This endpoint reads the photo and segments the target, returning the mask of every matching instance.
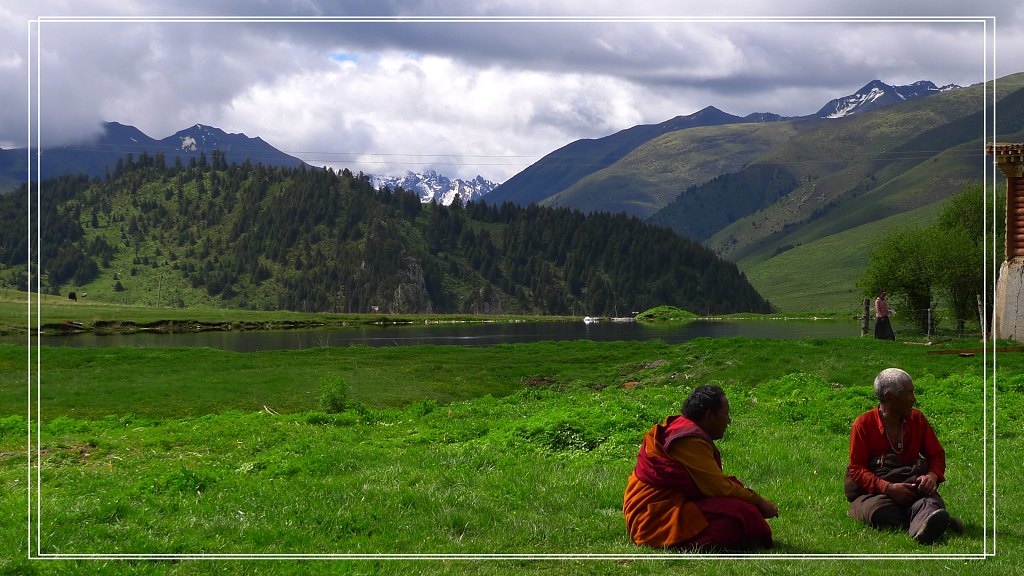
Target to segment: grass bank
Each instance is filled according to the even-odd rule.
[[[33,322],[37,321],[49,332],[99,331],[126,332],[141,330],[163,331],[277,329],[300,327],[336,327],[378,324],[410,324],[488,322],[535,322],[572,320],[572,317],[548,316],[446,314],[378,314],[308,313],[289,311],[268,311],[199,307],[179,308],[126,305],[83,298],[73,301],[64,296],[33,294]],[[29,320],[28,293],[4,288],[0,293],[0,335],[25,334]]]
[[[629,559],[239,560],[208,561],[112,560],[26,561],[25,346],[0,345],[0,364],[6,369],[0,392],[0,418],[0,481],[5,487],[0,537],[14,552],[0,559],[0,574],[200,574],[214,570],[234,574],[415,573],[658,574],[679,569],[694,574],[894,574],[923,569],[988,574],[1012,574],[1023,548],[1017,526],[1024,517],[1024,505],[1012,498],[999,499],[998,555],[981,561],[962,558],[992,550],[992,510],[986,511],[985,405],[994,395],[984,384],[982,356],[930,355],[928,347],[860,339],[789,341],[704,339],[671,346],[660,343],[539,343],[478,348],[432,347],[331,349],[240,354],[196,349],[42,350],[41,509],[42,552],[60,554],[576,554],[640,555]],[[626,538],[620,509],[622,493],[641,435],[651,424],[676,411],[690,389],[705,382],[723,385],[732,400],[734,422],[720,444],[726,469],[775,501],[782,512],[772,523],[778,546],[751,559],[671,558],[661,551],[636,548]],[[901,366],[915,376],[919,401],[945,445],[949,464],[943,495],[968,531],[923,549],[903,535],[874,532],[847,519],[841,485],[851,421],[874,404],[869,382],[880,367]],[[1020,460],[1024,355],[1006,352],[998,356],[998,457],[1000,494],[1020,494],[1024,473]],[[339,412],[325,413],[319,399],[322,385],[344,383]],[[931,554],[932,560],[823,559],[829,555]],[[947,348],[976,347],[976,339],[946,343]]]
[[[99,332],[120,333],[138,331],[168,332],[173,331],[278,329],[403,324],[560,322],[581,321],[582,317],[556,316],[417,314],[358,314],[306,313],[287,311],[263,311],[193,307],[181,308],[131,306],[85,299],[70,302],[66,297],[51,295],[33,296],[33,322],[39,322],[47,334],[83,332]],[[655,320],[670,322],[683,322],[693,320],[858,320],[863,313],[862,308],[850,308],[844,311],[793,311],[768,314],[737,313],[718,316],[699,316],[686,311],[660,306],[645,312]],[[10,289],[2,289],[0,293],[0,335],[26,335],[29,318],[28,294]],[[915,328],[903,325],[897,318],[896,327],[900,334],[912,334]],[[953,325],[947,323],[939,325],[940,335],[952,334]],[[978,330],[976,323],[968,328]]]

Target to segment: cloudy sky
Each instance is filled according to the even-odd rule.
[[[0,147],[25,146],[28,136],[28,66],[40,66],[40,85],[31,95],[40,102],[43,147],[86,139],[104,120],[131,124],[158,140],[197,123],[257,137],[312,164],[389,175],[432,169],[453,177],[505,180],[549,152],[579,138],[597,138],[638,124],[655,123],[712,106],[740,116],[759,111],[803,116],[877,78],[892,85],[929,79],[939,85],[977,83],[995,77],[1024,71],[1024,9],[1019,3],[993,2],[975,8],[965,1],[868,1],[842,4],[808,0],[721,2],[632,2],[589,0],[584,2],[477,0],[457,1],[324,2],[317,0],[229,2],[106,0],[15,0],[0,7]],[[218,17],[312,17],[306,20],[209,21]],[[376,17],[382,21],[330,22],[322,17]],[[966,17],[995,16],[995,35],[991,24],[966,21]],[[54,17],[119,17],[104,21]],[[153,17],[199,17],[207,19],[153,20]]]

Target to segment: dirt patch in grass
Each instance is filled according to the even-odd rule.
[[[531,376],[523,379],[523,385],[529,388],[546,388],[554,386],[556,383],[556,378],[549,376]]]

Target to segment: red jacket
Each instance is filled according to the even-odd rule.
[[[872,459],[889,454],[896,454],[887,439],[879,411],[877,407],[859,416],[855,421],[851,431],[848,471],[850,478],[862,489],[871,494],[882,494],[890,483],[880,478],[869,469],[869,463]],[[940,483],[944,481],[945,461],[945,452],[932,428],[923,413],[914,408],[910,417],[904,421],[903,439],[904,449],[897,456],[904,464],[911,465],[922,455],[928,462],[928,471],[934,473]]]

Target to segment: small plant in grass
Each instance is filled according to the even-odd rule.
[[[200,494],[204,492],[218,480],[211,473],[201,470],[197,470],[182,466],[181,468],[155,481],[148,488],[142,487],[143,491],[147,489],[157,493],[168,493],[179,492],[185,494],[195,493]]]
[[[321,409],[328,413],[340,413],[345,411],[349,404],[347,389],[347,385],[342,378],[335,376],[327,376],[321,381],[320,390],[319,401]]]
[[[425,399],[415,403],[409,408],[414,415],[420,416],[424,416],[433,412],[438,408],[438,404],[436,400],[430,399]]]

